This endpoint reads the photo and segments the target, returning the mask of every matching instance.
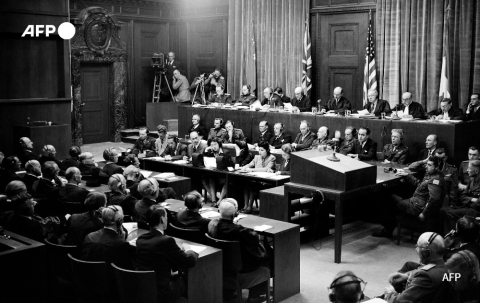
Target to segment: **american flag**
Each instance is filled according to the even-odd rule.
[[[375,53],[373,32],[372,29],[371,15],[370,13],[368,32],[366,52],[364,72],[363,100],[364,106],[368,102],[367,95],[369,90],[376,90],[377,88],[376,70],[375,59]]]
[[[309,25],[307,20],[305,23],[305,31],[303,45],[303,56],[302,60],[303,66],[302,87],[304,91],[305,95],[310,96],[311,88],[312,88],[311,79],[311,69],[312,65],[311,52],[311,42],[309,32]]]
[[[443,52],[442,61],[441,76],[439,92],[440,102],[444,99],[450,98],[449,79],[450,64],[449,47],[449,21],[448,17],[450,9],[448,5],[446,12],[445,20],[444,24],[443,45]]]

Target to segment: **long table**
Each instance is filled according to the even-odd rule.
[[[274,272],[273,285],[273,295],[275,302],[279,302],[288,298],[300,292],[300,228],[298,225],[251,215],[249,215],[239,220],[239,224],[247,228],[253,229],[257,226],[264,225],[268,225],[274,227],[265,231],[257,233],[273,239],[273,267]],[[185,208],[184,202],[179,200],[168,199],[164,202],[171,205],[165,207],[175,213],[184,208]]]
[[[404,130],[404,143],[409,149],[411,162],[416,160],[420,150],[425,148],[425,139],[430,134],[438,134],[439,143],[447,148],[447,153],[455,165],[467,159],[468,148],[472,145],[477,145],[480,140],[480,120],[453,124],[418,120],[413,121],[366,119],[351,117],[337,117],[318,115],[314,115],[310,113],[301,113],[297,114],[263,111],[237,110],[216,108],[201,108],[182,105],[178,107],[178,133],[181,137],[185,135],[191,123],[192,114],[198,114],[201,118],[201,124],[208,129],[213,127],[214,118],[221,117],[224,121],[231,120],[235,122],[235,127],[242,129],[249,143],[259,136],[258,123],[266,119],[269,123],[269,130],[273,133],[273,124],[279,122],[284,124],[286,133],[290,134],[294,139],[299,130],[301,120],[307,120],[314,133],[320,126],[327,126],[332,136],[336,130],[341,130],[342,136],[347,125],[351,125],[355,127],[366,126],[371,130],[371,138],[378,143],[378,151],[382,151],[384,144],[391,143],[390,130],[399,128]]]

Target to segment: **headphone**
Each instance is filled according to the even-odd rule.
[[[333,290],[339,287],[347,285],[356,283],[361,284],[359,285],[364,284],[361,295],[359,301],[359,302],[363,300],[364,298],[364,291],[367,283],[360,278],[353,274],[346,274],[334,279],[334,280],[328,288],[329,292],[329,298],[330,302],[336,302],[336,295]],[[345,277],[350,277],[354,278],[354,280],[342,282],[343,283],[337,283],[337,281]]]
[[[122,185],[123,187],[123,183],[121,179],[121,178],[120,178],[115,174],[109,177],[113,178],[119,182],[121,188]]]
[[[238,207],[239,206],[229,200],[222,200],[222,202],[226,202],[231,204],[233,205],[235,209],[234,218],[238,216],[239,214]]]
[[[145,188],[146,193],[150,196],[152,196],[156,195],[159,190],[159,188],[155,189],[155,186],[152,181],[148,178],[144,179],[147,180],[152,186],[153,187],[149,187]]]
[[[280,125],[280,129],[283,133],[284,127],[283,123],[277,122],[279,123],[275,123]]]
[[[429,238],[427,244],[421,251],[421,252],[424,257],[425,258],[429,258],[431,254],[431,249],[430,251],[429,246],[434,240],[438,235],[437,233],[433,232],[431,236]]]
[[[214,118],[214,120],[219,120],[220,121],[220,125],[223,126],[223,118]]]
[[[119,218],[115,220],[115,223],[118,228],[121,228],[122,222],[123,224],[122,220],[123,222],[123,217],[119,217]],[[108,206],[107,207],[107,208],[114,211],[114,213],[117,213],[119,211],[117,207],[114,205],[110,205]]]
[[[470,278],[470,282],[471,284],[475,284],[477,280],[477,275],[475,271],[474,262],[466,252],[462,250],[463,251],[458,251],[458,252],[467,263],[471,270],[472,277]]]
[[[104,156],[106,155],[108,156],[108,160],[112,160],[113,156],[113,150],[115,150],[115,148],[114,147],[111,147],[107,148],[104,152]]]

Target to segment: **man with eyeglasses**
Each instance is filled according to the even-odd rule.
[[[336,87],[333,92],[333,98],[328,101],[326,105],[322,108],[322,112],[325,113],[337,113],[344,114],[345,110],[350,110],[352,109],[351,104],[349,100],[343,96],[343,88],[339,87]]]
[[[402,96],[402,104],[397,105],[396,108],[398,111],[402,111],[404,116],[406,115],[410,115],[414,118],[421,118],[425,116],[425,111],[423,107],[420,103],[416,102],[413,102],[412,95],[410,92],[404,92]]]
[[[453,107],[452,100],[448,98],[444,99],[440,102],[440,108],[434,110],[428,113],[429,117],[433,117],[437,120],[463,120],[463,114],[462,110],[457,108]]]

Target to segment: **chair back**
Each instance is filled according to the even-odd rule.
[[[175,237],[189,241],[196,242],[202,244],[206,244],[206,240],[205,235],[201,230],[197,229],[191,229],[178,227],[174,225],[170,222],[167,230],[167,234],[173,237]]]
[[[118,294],[120,303],[157,303],[156,276],[154,271],[134,271],[123,269],[112,263],[111,265],[117,288],[116,290]]]
[[[51,272],[56,283],[62,285],[67,285],[73,283],[72,276],[72,270],[68,256],[68,254],[74,254],[77,249],[77,247],[73,245],[62,245],[51,243],[49,240],[45,239],[45,242],[47,250],[47,261],[48,267]]]
[[[242,268],[242,262],[240,249],[240,245],[238,241],[233,241],[223,240],[217,239],[212,237],[205,233],[207,240],[208,245],[222,250],[223,254],[223,271],[240,271]]]
[[[73,280],[75,288],[75,294],[78,302],[84,303],[95,302],[107,302],[111,301],[109,295],[109,286],[107,274],[107,266],[105,262],[93,262],[80,260],[75,258],[70,254],[67,254],[70,260],[73,276]]]

